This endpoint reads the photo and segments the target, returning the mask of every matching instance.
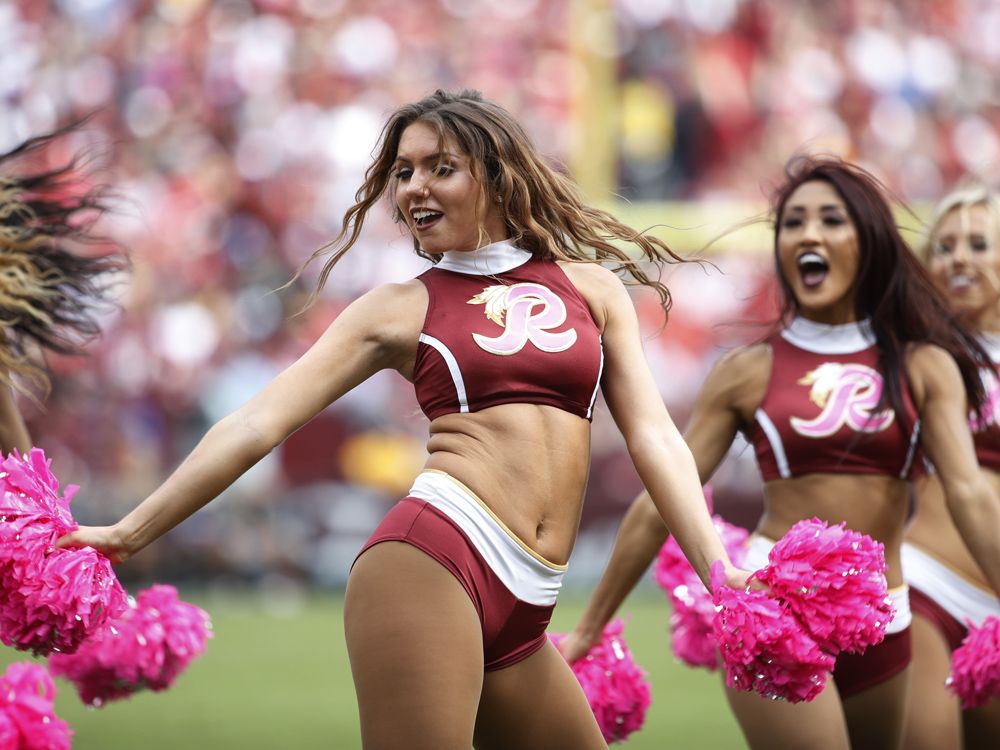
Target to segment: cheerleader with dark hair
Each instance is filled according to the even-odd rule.
[[[15,389],[35,399],[48,393],[50,384],[43,353],[77,354],[82,344],[100,333],[95,316],[96,307],[105,297],[114,273],[127,267],[127,260],[117,245],[93,233],[96,220],[108,210],[108,187],[93,183],[80,153],[55,166],[50,166],[55,143],[79,130],[77,123],[26,141],[0,156],[0,361],[0,449],[6,454],[15,448],[23,452],[32,447],[29,432],[15,402]]]

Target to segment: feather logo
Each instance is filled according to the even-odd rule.
[[[467,304],[485,304],[484,314],[487,318],[502,326],[504,325],[504,317],[507,307],[508,295],[511,287],[504,285],[492,285],[484,288],[482,292],[469,299]]]
[[[538,349],[545,352],[558,352],[566,350],[576,342],[577,334],[573,327],[556,333],[551,330],[564,324],[567,316],[566,306],[562,299],[545,286],[535,283],[519,283],[511,286],[499,285],[488,286],[469,300],[466,304],[483,304],[485,317],[505,329],[499,336],[491,337],[476,333],[471,334],[477,345],[485,351],[502,356],[512,355],[520,351],[529,341]]]

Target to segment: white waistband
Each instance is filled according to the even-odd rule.
[[[971,583],[932,556],[912,545],[904,543],[902,547],[902,564],[904,576],[909,584],[931,599],[964,626],[969,619],[977,626],[981,626],[988,616],[1000,616],[1000,600],[995,596]]]
[[[904,585],[887,590],[888,596],[892,601],[895,612],[893,617],[886,628],[886,634],[892,634],[901,632],[911,625],[912,617],[909,601],[908,587]],[[754,533],[748,540],[747,555],[742,567],[747,570],[755,571],[762,568],[768,564],[768,555],[776,542],[767,537]]]
[[[548,562],[533,552],[510,532],[470,490],[446,473],[437,471],[424,471],[416,477],[408,495],[429,503],[453,520],[468,537],[495,574],[518,599],[528,603],[543,606],[555,604],[566,568]]]

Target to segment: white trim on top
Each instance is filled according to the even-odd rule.
[[[603,373],[604,361],[603,341],[601,336],[599,337],[600,359],[599,370],[597,376],[594,390],[587,409],[586,418],[590,420],[593,410],[601,383],[601,378]]]
[[[755,414],[755,418],[770,443],[773,452],[780,477],[784,479],[791,478],[791,473],[781,437],[773,422],[763,409],[758,408]]]
[[[443,342],[425,333],[420,333],[419,341],[432,347],[442,356],[452,377],[456,392],[460,413],[469,413],[468,399],[463,377],[457,360],[453,354]]]
[[[459,251],[453,250],[445,252],[435,268],[471,275],[480,275],[487,276],[500,274],[522,265],[532,258],[531,253],[515,246],[508,241],[504,240],[470,251]]]
[[[820,354],[849,354],[864,350],[876,343],[869,320],[838,325],[831,325],[814,322],[798,316],[781,333],[782,338],[801,349]]]
[[[1000,333],[994,332],[989,332],[981,331],[976,335],[979,341],[994,363],[1000,363]]]

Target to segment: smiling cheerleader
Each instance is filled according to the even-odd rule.
[[[969,625],[982,628],[989,618],[1000,618],[1000,601],[948,513],[944,486],[933,470],[918,482],[915,509],[902,550],[904,571],[913,600],[913,674],[904,747],[916,750],[947,748],[994,748],[1000,746],[1000,700],[983,696],[977,706],[963,709],[956,697],[946,690],[945,682],[952,667],[952,654],[969,634]],[[980,184],[970,183],[956,189],[941,200],[932,215],[922,257],[961,318],[973,328],[995,364],[1000,362],[1000,194]],[[982,376],[987,395],[986,408],[969,416],[976,453],[984,478],[996,492],[1000,492],[1000,382],[994,369],[983,367]],[[995,649],[992,655],[982,654],[978,664],[996,663],[1000,656]]]

